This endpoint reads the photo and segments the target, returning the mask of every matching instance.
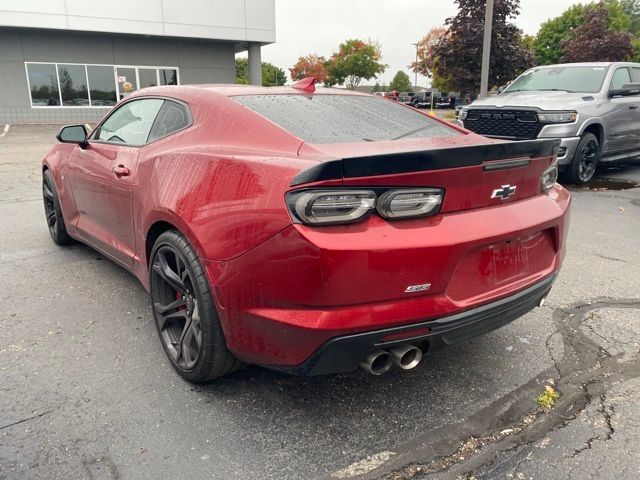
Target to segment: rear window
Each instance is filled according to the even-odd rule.
[[[306,142],[322,144],[391,140],[403,138],[425,138],[461,135],[459,132],[409,108],[399,105],[395,102],[377,97],[346,95],[292,95],[261,95],[237,96],[232,98]]]

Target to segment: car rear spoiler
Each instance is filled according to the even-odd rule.
[[[480,165],[488,161],[514,159],[521,162],[518,166],[514,163],[513,167],[526,165],[531,158],[547,157],[556,155],[561,141],[553,138],[524,141],[514,141],[440,149],[396,153],[346,158],[324,162],[301,172],[292,180],[291,187],[314,182],[352,178],[388,175]]]

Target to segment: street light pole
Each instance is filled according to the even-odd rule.
[[[415,65],[416,63],[415,71],[415,75],[414,92],[417,92],[418,76],[417,64],[418,62],[418,43],[414,43],[416,44],[413,44],[416,48]]]
[[[484,29],[484,36],[482,56],[482,65],[481,76],[480,93],[479,98],[485,98],[488,94],[488,85],[490,60],[491,42],[492,24],[493,20],[494,0],[486,0],[486,5]]]

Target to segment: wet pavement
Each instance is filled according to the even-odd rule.
[[[427,357],[417,369],[374,377],[363,372],[319,378],[296,378],[252,366],[209,385],[195,386],[182,381],[169,367],[156,334],[146,293],[133,277],[86,246],[56,247],[48,237],[40,194],[40,163],[57,130],[51,126],[13,126],[0,141],[0,291],[0,479],[80,478],[103,479],[157,478],[292,479],[341,478],[638,478],[640,451],[640,314],[640,188],[617,188],[621,183],[640,182],[640,161],[601,168],[593,187],[575,189],[568,253],[563,270],[546,305],[492,334]],[[536,399],[550,383],[562,394],[551,412],[538,411]]]

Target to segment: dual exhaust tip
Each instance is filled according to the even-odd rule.
[[[374,375],[381,375],[388,371],[394,364],[403,370],[409,370],[415,368],[420,362],[422,358],[422,350],[416,346],[410,345],[405,345],[386,350],[379,349],[373,352],[364,359],[360,364],[361,368]]]

